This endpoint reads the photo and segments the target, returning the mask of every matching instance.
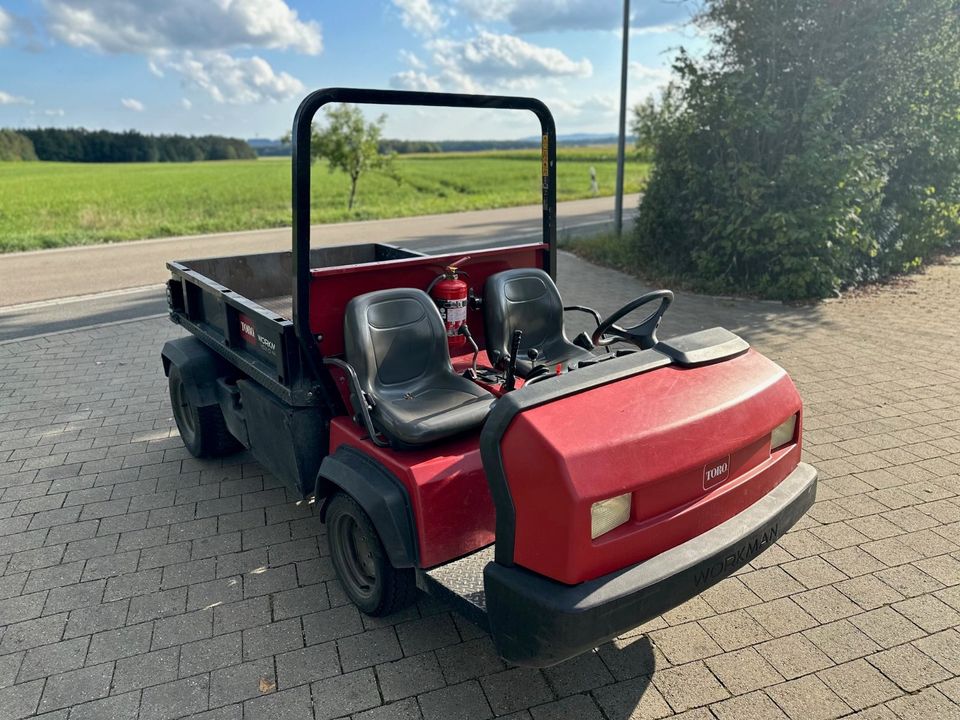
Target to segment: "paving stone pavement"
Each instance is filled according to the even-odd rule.
[[[806,457],[822,471],[819,499],[802,523],[748,567],[690,602],[586,655],[542,671],[506,667],[496,656],[487,635],[426,597],[400,616],[377,620],[363,617],[348,603],[333,577],[323,529],[313,509],[292,497],[245,454],[212,463],[194,460],[183,450],[172,420],[159,359],[160,345],[181,332],[164,320],[150,320],[0,346],[0,720],[114,720],[389,719],[478,719],[504,715],[514,720],[663,718],[816,720],[849,716],[878,720],[960,718],[960,367],[960,264],[952,263],[879,293],[797,310],[773,304],[679,296],[665,324],[665,334],[721,323],[739,331],[793,374],[806,401]],[[561,286],[568,300],[612,309],[644,289],[634,279],[561,255]]]

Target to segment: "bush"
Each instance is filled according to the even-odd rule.
[[[954,42],[960,28],[957,0],[804,0],[772,4],[763,0],[707,0],[698,22],[712,32],[715,49],[700,62],[681,52],[674,66],[679,79],[659,106],[635,110],[635,130],[650,146],[655,166],[638,217],[634,246],[637,261],[649,271],[712,292],[745,293],[780,299],[825,297],[845,287],[911,269],[938,252],[956,246],[960,227],[960,44]]]
[[[4,129],[0,129],[0,161],[37,161],[37,156],[33,144],[26,136],[12,130]]]

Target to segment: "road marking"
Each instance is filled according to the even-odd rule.
[[[107,327],[124,324],[168,317],[168,313],[161,313],[152,315],[136,317],[113,321],[103,322],[90,325],[84,325],[51,332],[47,332],[33,335],[0,340],[0,346],[16,343],[25,342],[83,331],[94,330]]]
[[[0,307],[0,315],[32,310],[72,303],[93,301],[107,298],[116,297],[163,289],[165,284],[154,284],[143,286],[106,291],[90,294],[73,296]]]

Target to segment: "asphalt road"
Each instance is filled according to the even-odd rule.
[[[170,260],[285,250],[290,249],[290,228],[146,240],[133,242],[0,255],[0,342],[166,314],[163,284],[169,275],[164,263]],[[540,205],[484,211],[313,226],[312,235],[313,246],[378,242],[397,243],[429,253],[456,249],[467,251],[535,238],[540,235]],[[613,198],[607,197],[558,204],[558,230],[561,235],[601,231],[612,223]],[[625,222],[631,218],[640,196],[625,196]]]

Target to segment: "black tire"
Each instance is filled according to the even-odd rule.
[[[194,457],[201,458],[219,457],[233,453],[240,449],[241,445],[229,432],[219,406],[196,407],[190,400],[180,369],[171,363],[168,378],[169,395],[174,417],[184,446]]]
[[[329,502],[326,512],[327,537],[332,561],[338,578],[348,596],[361,611],[372,616],[386,616],[403,608],[415,601],[417,593],[413,568],[393,568],[369,516],[351,496],[339,491]]]

